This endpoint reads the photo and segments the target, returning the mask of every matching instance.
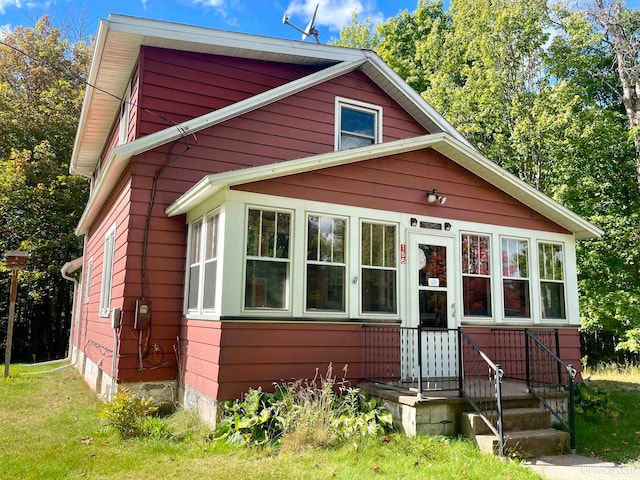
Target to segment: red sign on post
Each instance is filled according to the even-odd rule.
[[[406,244],[401,244],[400,247],[400,263],[402,264],[406,264]]]

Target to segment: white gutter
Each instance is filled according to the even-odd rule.
[[[206,176],[168,207],[164,210],[168,217],[186,213],[215,194],[223,188],[341,165],[428,148],[434,149],[467,170],[483,179],[557,224],[574,233],[577,239],[600,238],[604,232],[586,220],[537,190],[485,157],[473,147],[446,133],[439,133],[378,144],[348,150],[332,152],[299,159],[216,174]]]
[[[103,204],[111,193],[111,189],[123,173],[130,159],[135,156],[202,130],[265,106],[359,68],[367,59],[363,57],[357,61],[340,63],[233,104],[218,110],[211,112],[114,148],[105,162],[105,166],[88,202],[76,229],[76,235],[85,234]]]

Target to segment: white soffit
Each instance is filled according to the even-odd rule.
[[[205,177],[168,207],[165,212],[169,217],[186,213],[211,197],[221,190],[232,186],[297,174],[421,149],[432,148],[554,222],[574,233],[577,239],[590,239],[600,237],[603,232],[598,228],[516,177],[484,157],[473,148],[446,133],[439,133],[341,151],[239,170],[209,175]]]

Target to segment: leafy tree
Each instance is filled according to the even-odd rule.
[[[351,23],[342,28],[338,39],[333,39],[328,43],[332,45],[341,46],[351,48],[357,48],[375,50],[379,42],[379,36],[375,31],[372,25],[372,19],[368,16],[362,24],[358,19],[358,15],[355,10],[352,14]]]
[[[634,130],[624,98],[625,92],[619,69],[624,60],[617,51],[623,44],[614,40],[614,26],[596,22],[597,9],[590,12],[569,10],[558,4],[552,8],[544,0],[452,0],[449,10],[445,11],[441,2],[420,0],[415,12],[402,12],[377,28],[378,54],[489,158],[511,171],[522,179],[593,222],[606,232],[601,240],[581,243],[577,246],[582,323],[586,329],[608,328],[628,337],[621,347],[640,350],[640,278],[637,260],[640,256],[640,197],[638,193]],[[612,0],[608,18],[618,19],[627,38],[625,65],[638,60],[638,12],[622,9],[620,0]],[[348,45],[351,30],[341,31],[341,41]],[[640,71],[637,66],[628,75],[636,82]],[[598,0],[595,5],[602,10],[603,1]]]
[[[31,354],[41,358],[63,357],[67,346],[71,307],[71,284],[60,279],[60,266],[81,254],[81,243],[74,231],[87,197],[88,185],[85,179],[69,175],[68,167],[84,92],[84,76],[90,61],[90,47],[82,41],[70,46],[61,36],[60,30],[51,25],[47,17],[42,17],[33,28],[18,27],[1,39],[0,48],[0,176],[0,251],[18,249],[30,252],[29,267],[22,274],[14,337],[14,356],[24,358]],[[0,299],[8,298],[8,277],[5,267],[0,283]],[[6,328],[6,303],[0,305],[0,326]]]

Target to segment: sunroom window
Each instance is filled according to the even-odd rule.
[[[219,213],[211,213],[191,224],[190,228],[188,277],[187,294],[187,307],[188,311],[214,310],[215,308],[217,266],[218,262],[218,235]]]
[[[509,238],[502,238],[501,245],[502,278],[503,284],[504,317],[511,317],[530,318],[530,292],[529,269],[529,252],[528,241],[524,240]]]
[[[465,316],[491,317],[492,313],[491,304],[491,272],[490,237],[485,235],[471,234],[462,234],[462,272],[463,294],[463,312]]]
[[[392,225],[363,222],[361,228],[361,311],[365,313],[397,313],[397,308],[396,261],[397,253],[396,226]]]
[[[545,319],[566,319],[565,295],[564,272],[564,253],[562,244],[556,243],[538,242],[538,253],[542,318]]]
[[[346,312],[345,294],[346,256],[345,252],[347,228],[346,219],[327,216],[309,215],[307,219],[307,254],[306,277],[306,311]]]
[[[254,209],[250,208],[248,212],[246,258],[245,297],[245,309],[288,309],[288,300],[290,263],[291,213],[271,210]]]
[[[338,99],[336,106],[336,150],[343,150],[375,144],[381,142],[381,123],[382,109],[377,106],[344,99]]]

